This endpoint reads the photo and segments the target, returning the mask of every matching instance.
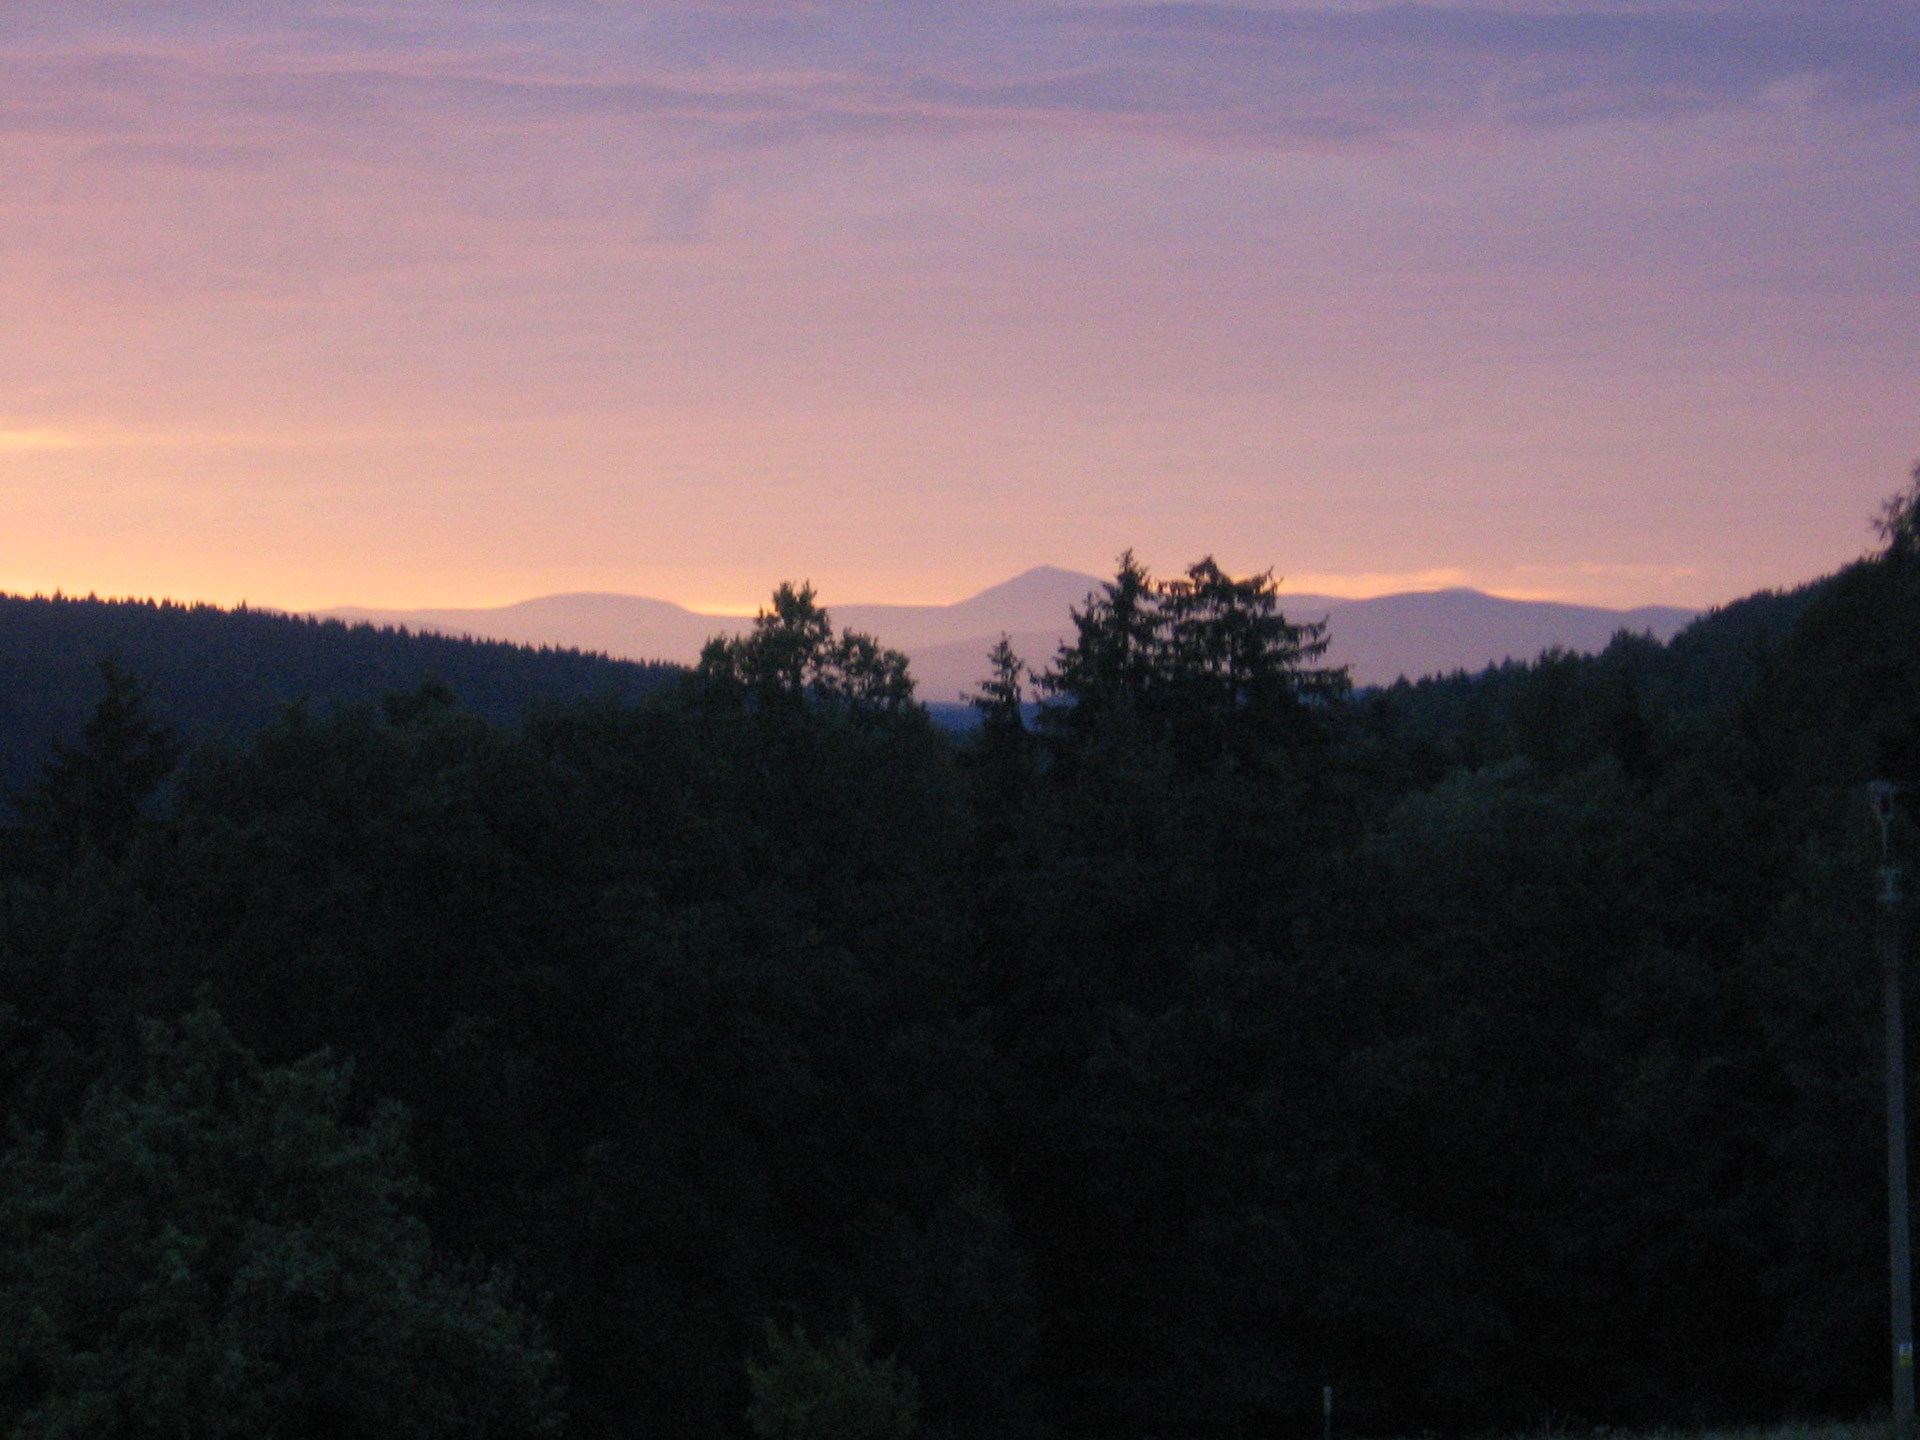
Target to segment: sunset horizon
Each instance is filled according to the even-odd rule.
[[[1129,546],[1163,572],[1202,556],[1303,589],[1369,595],[1442,583],[1585,604],[1709,606],[1832,571],[1871,547],[1867,520],[1920,454],[1920,29],[1909,6],[1694,0],[1472,0],[1464,5],[964,3],[438,5],[183,4],[161,13],[86,1],[0,15],[0,587],[279,606],[481,606],[582,589],[667,598],[712,612],[751,611],[781,579],[811,579],[826,599],[926,603],[963,596],[1041,561],[1101,574]]]
[[[317,602],[286,603],[263,594],[114,589],[89,583],[11,584],[0,578],[0,593],[27,598],[77,598],[322,615],[343,610],[495,611],[547,599],[597,597],[657,601],[714,619],[751,619],[765,608],[768,597],[779,584],[809,585],[824,606],[890,606],[928,608],[954,606],[1035,570],[1063,570],[1085,575],[1097,585],[1113,572],[1112,556],[1107,565],[1084,568],[1041,561],[950,591],[903,590],[878,594],[826,588],[806,572],[765,578],[753,599],[691,599],[633,588],[564,585],[525,593],[481,591],[448,600],[437,594],[402,599],[343,596]],[[1864,544],[1860,555],[1842,560],[1820,572],[1704,601],[1638,596],[1638,592],[1608,589],[1603,593],[1579,587],[1551,588],[1492,580],[1480,584],[1470,571],[1430,570],[1398,575],[1307,574],[1299,577],[1273,572],[1279,596],[1359,600],[1465,590],[1507,601],[1556,604],[1622,611],[1663,606],[1704,611],[1762,592],[1790,590],[1814,581],[1871,552]],[[1195,556],[1170,564],[1143,562],[1154,576],[1164,578],[1181,573]],[[1245,568],[1235,573],[1261,574],[1271,567]]]
[[[1920,0],[0,0],[0,1119],[0,1438],[342,1440],[1916,1440],[1911,1244],[1920,1051],[1910,1013],[1920,847]]]

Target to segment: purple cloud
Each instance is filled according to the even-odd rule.
[[[1691,113],[1755,102],[1783,83],[1811,83],[1825,104],[1878,105],[1902,123],[1920,114],[1920,19],[1909,5],[1498,4],[1327,6],[1166,3],[1082,5],[894,1],[856,4],[663,4],[435,7],[178,6],[156,20],[142,7],[83,4],[0,20],[0,52],[13,79],[0,99],[0,127],[74,134],[135,131],[167,110],[223,109],[238,119],[345,128],[437,115],[481,125],[520,129],[599,118],[732,144],[932,129],[1096,129],[1279,146]]]

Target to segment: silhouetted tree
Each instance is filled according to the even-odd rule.
[[[1321,666],[1330,642],[1326,622],[1290,623],[1280,611],[1276,583],[1271,571],[1238,580],[1222,571],[1209,555],[1188,568],[1183,578],[1163,583],[1158,590],[1166,621],[1167,667],[1178,682],[1202,690],[1212,707],[1231,710],[1304,702],[1325,702],[1342,698],[1350,687],[1346,668]]]
[[[703,648],[696,673],[711,693],[741,695],[765,709],[794,709],[811,700],[856,711],[901,714],[914,708],[913,686],[905,654],[882,647],[873,637],[848,629],[835,638],[828,612],[818,605],[812,585],[781,584],[746,636],[713,638]]]
[[[1164,621],[1151,575],[1129,549],[1121,555],[1115,577],[1071,613],[1076,636],[1062,645],[1051,668],[1036,678],[1041,691],[1057,699],[1042,706],[1041,721],[1052,730],[1085,736],[1104,725],[1136,719],[1151,699],[1160,677]]]
[[[1883,553],[1888,558],[1903,562],[1911,560],[1920,554],[1920,463],[1916,463],[1911,473],[1909,486],[1884,501],[1873,526],[1885,542]]]
[[[1056,735],[1084,741],[1101,732],[1130,733],[1140,740],[1170,741],[1187,760],[1207,762],[1228,751],[1256,748],[1308,731],[1313,718],[1347,694],[1351,685],[1345,668],[1320,665],[1329,644],[1325,623],[1292,624],[1281,613],[1272,572],[1240,579],[1228,576],[1209,556],[1189,567],[1182,579],[1156,582],[1130,551],[1122,555],[1116,576],[1072,614],[1076,632],[1037,683],[1054,700],[1042,707],[1042,725]]]
[[[124,858],[140,828],[144,806],[174,769],[183,749],[172,729],[148,715],[146,689],[109,658],[97,667],[107,690],[82,730],[80,745],[55,740],[53,758],[44,764],[38,785],[14,799],[22,821],[14,842],[30,863],[45,872],[58,873],[70,868],[89,852],[113,863]]]
[[[1026,664],[1013,650],[1010,637],[1003,634],[988,654],[990,673],[967,703],[981,716],[980,749],[992,764],[1003,766],[1022,763],[1029,736],[1025,722]]]

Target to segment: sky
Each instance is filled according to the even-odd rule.
[[[1706,605],[1824,573],[1871,548],[1870,515],[1920,459],[1920,6],[1909,0],[1462,0],[1446,4],[1271,0],[436,0],[291,4],[267,0],[0,0],[0,590],[155,596],[284,607],[493,605],[560,591],[614,591],[747,611],[782,579],[811,579],[826,601],[953,601],[1039,563],[1107,573],[1123,547],[1165,572],[1210,553],[1232,572],[1274,569],[1286,588],[1352,595],[1453,585],[1603,605]]]

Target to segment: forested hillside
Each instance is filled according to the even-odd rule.
[[[1677,638],[1353,695],[1315,627],[1287,624],[1265,579],[1236,580],[1205,563],[1162,581],[1126,559],[1031,688],[1020,656],[995,653],[972,736],[949,738],[914,703],[903,657],[831,626],[809,591],[784,588],[749,636],[712,643],[697,668],[637,699],[582,699],[499,720],[412,685],[383,704],[294,711],[186,754],[162,803],[161,655],[122,647],[89,729],[71,720],[9,837],[0,911],[0,1083],[18,1128],[0,1179],[0,1416],[29,1434],[207,1434],[220,1395],[259,1395],[232,1434],[803,1437],[828,1413],[844,1435],[1056,1439],[1317,1434],[1322,1385],[1335,1386],[1344,1434],[1479,1433],[1526,1425],[1673,1424],[1864,1412],[1884,1391],[1886,1296],[1870,777],[1920,787],[1920,565],[1910,511],[1893,514],[1886,552],[1809,589],[1730,606]]]
[[[0,798],[29,781],[56,736],[75,734],[98,698],[100,660],[114,660],[149,686],[152,709],[193,741],[242,741],[254,735],[290,703],[377,703],[386,693],[413,688],[430,674],[454,689],[462,706],[495,721],[512,721],[536,701],[578,699],[610,693],[636,701],[678,667],[640,665],[566,650],[546,650],[288,616],[272,612],[167,603],[0,595]]]

